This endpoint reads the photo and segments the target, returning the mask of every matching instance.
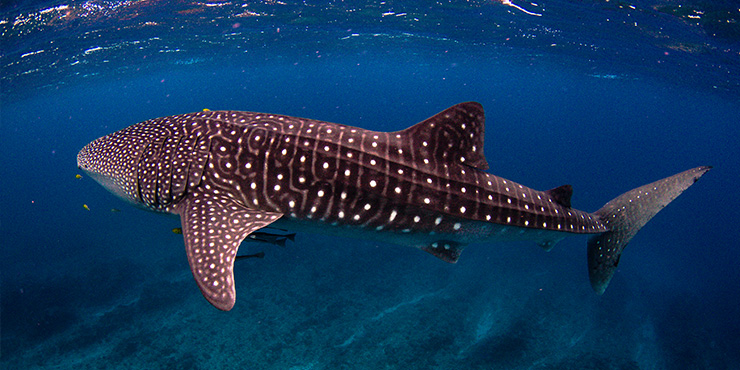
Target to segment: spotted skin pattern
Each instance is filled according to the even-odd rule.
[[[295,230],[364,237],[417,247],[449,262],[456,262],[467,243],[506,240],[533,240],[547,249],[568,234],[605,234],[611,230],[606,212],[587,213],[570,207],[571,186],[567,185],[546,191],[537,191],[483,171],[489,167],[483,154],[484,114],[481,104],[471,102],[459,104],[405,130],[394,132],[377,132],[339,124],[273,114],[233,111],[207,111],[148,120],[91,142],[79,152],[77,165],[114,193],[136,205],[152,211],[180,214],[188,259],[194,276],[206,299],[221,310],[230,310],[235,302],[233,263],[239,245],[250,233],[271,224]],[[676,196],[688,186],[681,185],[665,190]],[[641,211],[639,217],[647,222],[654,213]]]

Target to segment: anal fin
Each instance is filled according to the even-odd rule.
[[[235,290],[233,274],[233,265],[240,243],[252,232],[270,224],[281,217],[281,213],[269,212],[247,208],[226,195],[194,191],[189,194],[186,200],[180,203],[177,210],[180,214],[188,261],[195,279],[204,297],[213,305],[221,310],[228,311],[235,305]]]
[[[429,253],[448,263],[456,263],[465,247],[465,245],[451,241],[442,240],[431,243],[430,245],[418,247],[420,249]]]
[[[563,237],[559,237],[561,238],[555,238],[551,239],[543,240],[537,243],[539,247],[540,247],[546,251],[550,251],[559,241],[563,239]]]

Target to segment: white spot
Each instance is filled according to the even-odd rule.
[[[465,213],[466,211],[466,207],[462,206],[461,208],[460,206],[460,211],[461,213]]]
[[[507,217],[507,218],[506,222],[509,223],[511,223],[511,217]]]
[[[279,191],[281,187],[279,186],[281,185],[275,185],[274,188],[275,191]]]
[[[453,229],[455,230],[459,230],[461,228],[461,224],[460,223],[456,223],[453,225]]]
[[[438,216],[435,220],[435,225],[439,225],[442,222],[443,218],[442,216]]]
[[[377,186],[377,182],[375,180],[371,180],[369,183],[369,184],[371,187],[375,187]]]
[[[393,210],[390,215],[389,220],[389,222],[391,222],[395,219],[397,215],[397,211],[395,210]]]
[[[344,175],[346,176],[350,176],[351,172],[349,169],[347,169],[344,171]]]
[[[402,190],[400,187],[397,187],[394,189],[396,193],[400,194]]]
[[[324,162],[323,164],[323,168],[326,169],[330,168],[329,167],[329,166],[328,162]]]
[[[430,198],[424,198],[424,203],[426,204],[430,204],[431,201]]]
[[[418,221],[419,223],[421,219],[420,216],[416,215],[418,216],[414,216],[414,222],[418,223]]]
[[[338,218],[342,219],[346,216],[345,215],[343,211],[339,211],[338,214]]]
[[[364,209],[366,210],[370,210],[371,208],[371,204],[365,204]]]
[[[326,193],[322,190],[319,190],[317,193],[318,197],[323,197],[325,194]]]
[[[295,201],[291,200],[290,202],[289,200],[289,207],[294,208],[295,206]]]

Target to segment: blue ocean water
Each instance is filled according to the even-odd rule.
[[[740,10],[733,1],[551,1],[542,2],[474,1],[297,2],[9,1],[0,5],[1,63],[0,227],[3,237],[0,264],[0,363],[7,369],[66,368],[417,369],[734,369],[740,367],[740,227],[740,195],[734,188],[740,178]],[[589,288],[584,237],[568,237],[548,253],[529,243],[475,244],[468,247],[457,264],[449,265],[415,249],[369,241],[303,234],[283,247],[245,241],[240,253],[266,252],[265,258],[238,261],[235,270],[238,299],[232,312],[219,312],[204,300],[189,271],[181,236],[171,232],[180,220],[135,209],[110,194],[88,177],[77,179],[76,152],[89,141],[142,120],[208,108],[273,112],[387,131],[403,129],[454,104],[468,100],[480,101],[486,110],[486,154],[492,173],[541,190],[572,183],[574,207],[592,212],[622,192],[697,165],[716,167],[652,220],[631,242],[605,295],[597,296]]]

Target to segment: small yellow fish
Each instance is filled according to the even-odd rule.
[[[182,228],[173,228],[172,231],[173,233],[178,234],[182,234]]]
[[[83,177],[79,174],[76,174],[75,178],[77,179],[81,179]]]
[[[207,108],[204,108],[203,110],[204,112],[208,112],[211,110]]]
[[[83,208],[88,211],[90,211],[90,209],[87,204],[83,204]]]

